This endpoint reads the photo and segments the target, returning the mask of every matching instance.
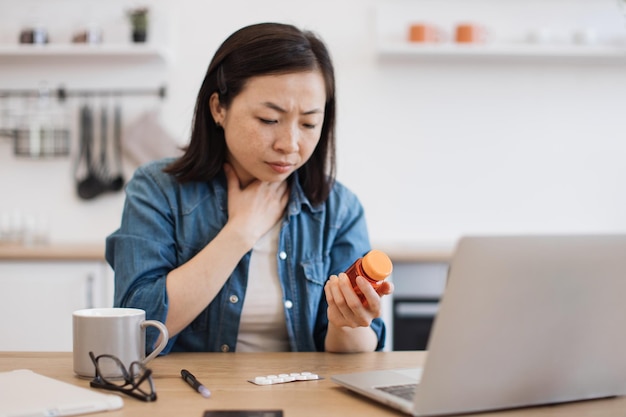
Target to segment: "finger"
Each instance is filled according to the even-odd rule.
[[[339,285],[343,298],[345,301],[345,307],[342,312],[346,320],[350,323],[351,327],[366,326],[370,324],[372,318],[366,305],[364,305],[362,300],[357,294],[352,286],[352,284],[345,274],[339,274]],[[358,276],[357,283],[359,289],[373,292],[372,288],[364,278]],[[374,299],[378,298],[374,291]]]
[[[289,198],[289,189],[288,185],[286,181],[281,182],[281,183],[274,186],[274,195],[278,196],[278,203],[282,210],[287,205]]]
[[[326,296],[327,302],[329,305],[333,304],[334,306],[334,300],[331,287],[334,285],[334,281],[338,278],[334,275],[332,275],[326,283],[324,287],[324,291]]]
[[[271,193],[272,198],[278,198],[278,201],[281,207],[285,207],[288,201],[289,197],[289,188],[286,180],[281,182],[264,183],[265,185]]]
[[[372,319],[380,316],[382,312],[381,307],[381,297],[378,292],[379,289],[374,289],[370,283],[362,277],[357,277],[357,284],[361,290],[365,298],[364,308],[366,309],[368,314]],[[384,283],[381,283],[381,287]]]
[[[287,183],[285,180],[282,185],[281,204],[284,208],[286,206],[289,198],[289,188]]]
[[[346,312],[349,312],[349,307],[347,306],[347,302],[343,293],[342,286],[342,282],[347,278],[344,273],[334,278],[331,284],[330,289],[335,306],[339,309],[340,312],[344,317]]]
[[[394,286],[392,282],[385,281],[377,288],[376,292],[381,296],[387,295],[391,295],[392,294],[394,290]]]
[[[344,326],[351,324],[353,314],[349,306],[344,293],[345,289],[341,287],[346,285],[343,281],[348,280],[348,286],[350,286],[349,281],[344,273],[339,276],[332,276],[328,283],[327,289],[330,294],[327,298],[330,306],[335,314],[335,318],[340,321],[334,323],[337,325]],[[348,291],[353,291],[350,287]]]
[[[351,311],[362,310],[363,306],[360,298],[357,294],[349,278],[344,272],[339,275],[339,286],[342,294],[345,299],[347,304]],[[371,286],[369,284],[365,279],[361,277],[357,277],[357,286],[363,291],[362,285],[365,284],[365,288],[371,290]]]
[[[341,299],[337,300],[341,293],[338,289],[338,277],[335,274],[328,279],[324,289],[328,305],[328,310],[327,312],[329,321],[338,327],[349,326],[349,324],[345,318],[339,306],[342,302]]]

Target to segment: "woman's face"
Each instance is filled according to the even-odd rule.
[[[227,149],[227,160],[232,165],[244,187],[255,179],[268,182],[284,181],[310,158],[320,138],[326,100],[325,85],[321,72],[317,71],[308,71],[284,74],[260,76],[249,79],[241,92],[232,101],[228,109],[219,105],[217,92],[211,98],[211,110],[215,121],[223,127]]]

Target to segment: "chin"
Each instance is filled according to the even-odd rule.
[[[288,171],[290,172],[282,173],[277,173],[273,171],[269,172],[265,172],[264,175],[257,176],[257,179],[261,181],[270,182],[279,182],[287,180],[295,171],[293,170]]]
[[[290,177],[292,173],[288,173],[290,174],[285,174],[277,175],[267,176],[267,178],[262,178],[264,179],[259,178],[260,181],[271,182],[281,182],[285,181]]]

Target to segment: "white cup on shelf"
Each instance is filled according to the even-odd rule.
[[[581,28],[574,31],[572,36],[574,44],[581,45],[593,45],[598,43],[598,35],[596,31],[592,28]]]
[[[555,42],[555,37],[554,33],[551,28],[545,27],[539,27],[541,28],[536,28],[529,31],[527,37],[528,42],[532,44],[551,44]]]

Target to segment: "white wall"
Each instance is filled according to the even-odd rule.
[[[66,78],[77,87],[142,85],[149,86],[166,81],[169,97],[162,103],[146,102],[144,107],[159,109],[164,126],[183,144],[187,138],[196,92],[213,53],[226,36],[245,24],[268,20],[288,22],[316,31],[325,39],[335,60],[338,83],[339,117],[339,178],[360,195],[368,214],[372,238],[376,242],[451,243],[459,234],[497,232],[626,231],[626,194],[621,186],[626,175],[626,145],[622,133],[622,114],[626,106],[626,60],[572,61],[566,60],[388,59],[378,57],[376,47],[379,36],[400,36],[410,20],[433,20],[448,28],[459,19],[473,19],[487,23],[496,39],[520,43],[528,30],[551,25],[562,43],[577,27],[596,26],[603,41],[622,41],[625,21],[615,0],[528,0],[520,3],[509,0],[322,0],[315,2],[272,0],[263,2],[236,0],[226,1],[159,0],[148,3],[153,7],[155,22],[151,39],[170,48],[173,58],[166,67],[127,68],[65,67],[65,63],[53,63],[45,68],[20,68],[0,61],[0,88],[48,80],[53,84]],[[50,219],[52,241],[100,241],[118,225],[124,195],[107,195],[86,203],[75,196],[71,158],[40,161],[13,158],[10,141],[0,138],[0,212],[18,208],[28,212],[46,211]],[[61,36],[80,24],[82,18],[102,21],[106,40],[123,42],[127,32],[121,11],[136,3],[129,0],[95,1],[73,0],[0,0],[0,42],[14,43],[20,27],[35,14]]]

